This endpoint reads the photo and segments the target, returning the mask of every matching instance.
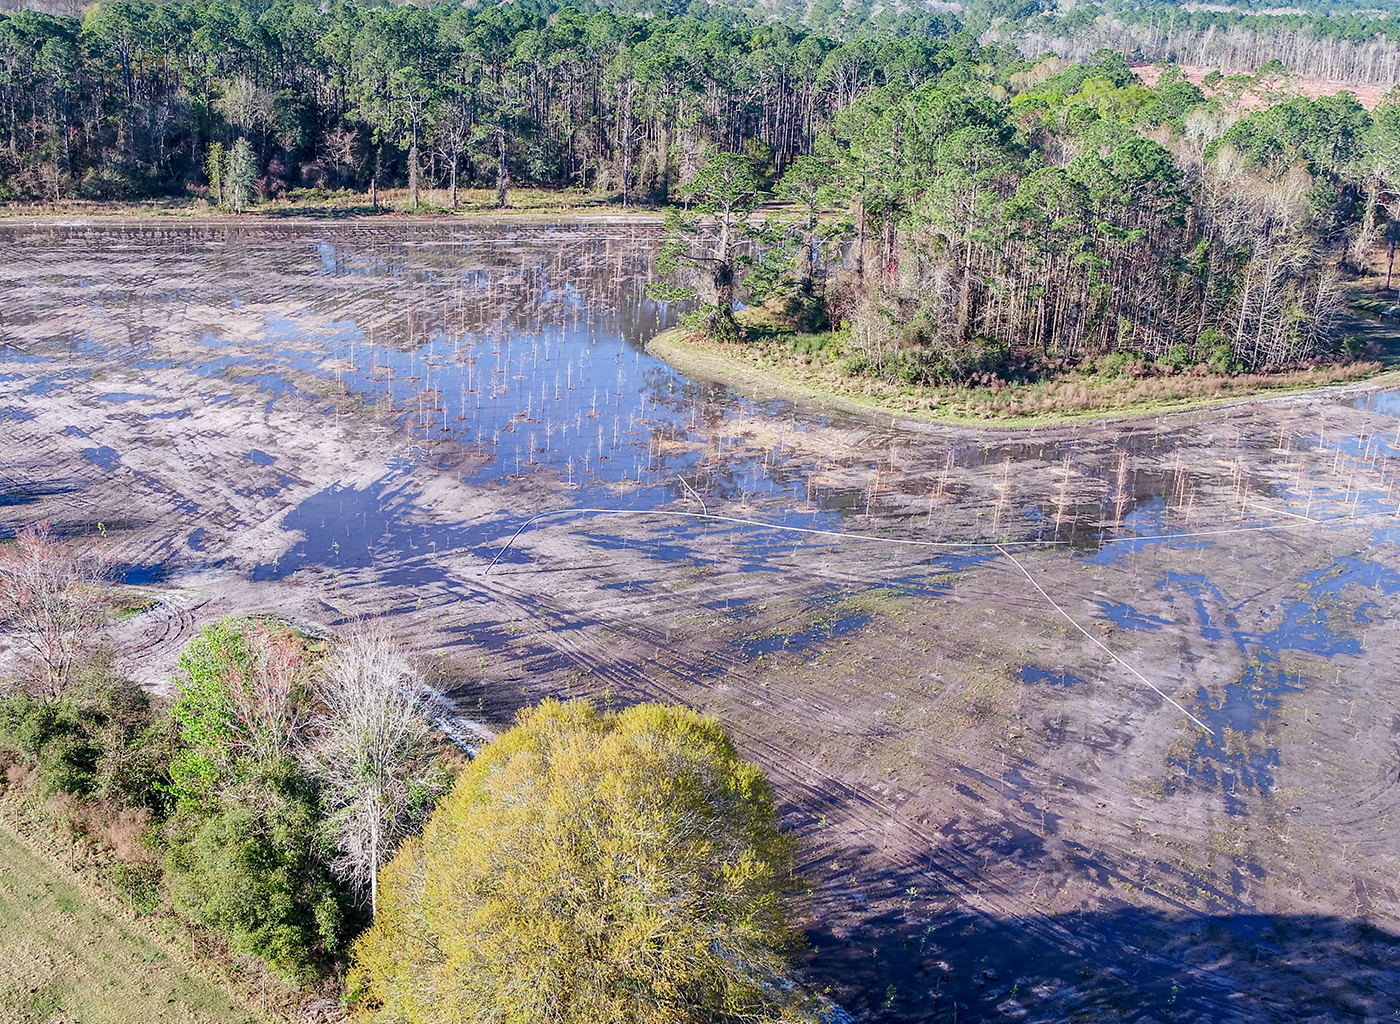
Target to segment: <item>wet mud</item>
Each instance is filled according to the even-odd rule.
[[[1400,402],[1359,388],[1141,421],[1105,421],[1014,435],[825,416],[680,377],[641,348],[679,314],[644,297],[656,229],[631,225],[156,226],[0,226],[0,534],[41,519],[110,548],[126,584],[156,598],[155,606],[110,628],[120,664],[150,687],[167,687],[177,653],[200,623],[229,612],[273,611],[330,632],[381,618],[431,663],[446,695],[442,721],[470,743],[543,696],[678,700],[718,715],[775,782],[787,824],[801,836],[811,950],[803,970],[857,1019],[877,1021],[1258,1021],[1390,1019],[1400,1008],[1400,893],[1396,881],[1400,708],[1394,684],[1400,587]]]

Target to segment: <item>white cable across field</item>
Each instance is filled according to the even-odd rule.
[[[999,544],[996,549],[1015,565],[1045,601],[1082,634],[1116,662],[1130,672],[1161,697],[1184,714],[1194,723],[1209,734],[1214,735],[1213,730],[1153,683],[1134,667],[1123,659],[1082,626],[1051,598],[1023,565]]]
[[[994,549],[1010,561],[1054,610],[1111,658],[1208,734],[1214,735],[1213,730],[1083,627],[1045,591],[1020,561],[1007,550],[1007,546],[1030,547],[1056,547],[1066,542],[1055,540],[1036,540],[993,542],[969,541],[931,541],[881,537],[808,527],[800,527],[709,513],[701,497],[686,483],[687,488],[704,510],[700,513],[673,510],[580,508],[551,510],[534,516],[522,523],[482,573],[488,574],[527,528],[544,519],[565,515],[581,514],[678,517],[756,527],[771,530],[862,542],[945,549]],[[1252,507],[1278,515],[1295,516],[1299,521],[1267,525],[1126,538],[1141,543],[1168,542],[1245,533],[1264,533],[1318,526],[1341,525],[1385,517],[1400,518],[1400,510],[1321,519],[1298,517],[1293,513],[1251,503]]]

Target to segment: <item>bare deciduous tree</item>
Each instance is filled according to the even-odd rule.
[[[377,904],[377,874],[402,839],[423,821],[446,782],[441,770],[434,766],[435,746],[427,719],[427,695],[415,670],[387,637],[371,635],[353,638],[326,662],[320,688],[321,709],[307,753],[311,768],[321,781],[329,836],[336,850],[331,869],[362,892],[369,891],[372,911]]]
[[[76,660],[101,623],[105,604],[100,586],[110,572],[105,558],[95,549],[73,545],[55,536],[49,524],[41,522],[20,530],[12,544],[0,545],[0,627],[42,662],[44,694],[51,698],[60,695]]]

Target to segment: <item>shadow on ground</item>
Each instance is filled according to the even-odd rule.
[[[926,914],[914,908],[848,929],[819,929],[810,933],[808,978],[820,988],[826,987],[856,1019],[897,1022],[1050,1021],[1229,1022],[1390,1020],[1400,1006],[1400,938],[1362,921],[1323,916],[1225,915],[1167,913],[1124,906],[1118,909],[1025,921],[992,921],[964,911]]]

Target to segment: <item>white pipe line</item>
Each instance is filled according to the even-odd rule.
[[[1036,590],[1054,609],[1083,635],[1165,700],[1183,713],[1193,722],[1210,735],[1214,735],[1213,731],[1179,703],[1160,689],[1135,668],[1120,657],[1106,645],[1082,626],[1058,604],[1049,595],[1019,561],[1000,545],[995,545],[998,551],[1015,565]]]
[[[929,548],[974,550],[979,549],[1001,549],[1003,544],[1018,547],[1053,547],[1066,543],[1059,540],[1031,540],[996,542],[962,541],[924,541],[912,539],[892,538],[770,523],[757,520],[715,514],[656,509],[571,508],[547,511],[527,519],[511,536],[482,573],[487,575],[525,530],[539,521],[556,516],[589,514],[678,517],[753,526],[765,529],[866,542]],[[1400,518],[1400,510],[1320,519],[1307,518],[1284,512],[1279,514],[1294,515],[1300,522],[1136,537],[1121,537],[1116,539],[1144,543],[1169,543],[1176,541],[1248,533],[1262,533],[1306,527],[1353,523],[1381,517]]]
[[[1301,515],[1281,509],[1274,509],[1270,507],[1262,505],[1256,502],[1250,502],[1249,507],[1271,513],[1277,515],[1282,515],[1310,522],[1319,522],[1306,515]]]

